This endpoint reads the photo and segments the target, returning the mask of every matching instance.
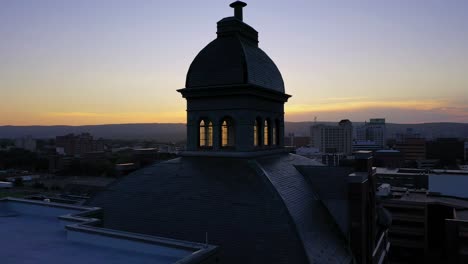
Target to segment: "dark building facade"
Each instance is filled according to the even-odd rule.
[[[230,152],[234,155],[241,156],[248,153],[281,148],[284,144],[284,104],[290,96],[285,94],[284,83],[280,72],[272,60],[258,46],[258,32],[250,26],[243,22],[241,15],[243,4],[235,2],[232,6],[236,11],[237,16],[224,18],[217,23],[217,38],[200,51],[191,64],[187,74],[186,87],[178,91],[187,99],[187,150],[193,152],[224,152]]]
[[[290,135],[284,137],[284,144],[285,146],[297,148],[302,147],[309,146],[310,144],[310,137],[302,136],[295,136],[294,134],[290,134]]]
[[[429,193],[425,190],[413,190],[405,188],[392,188],[391,192],[385,197],[381,197],[383,206],[390,211],[393,219],[389,234],[390,241],[392,246],[391,251],[391,260],[397,263],[466,263],[468,254],[463,250],[466,250],[466,233],[463,233],[467,226],[465,214],[468,204],[468,200],[450,197]],[[462,210],[457,214],[457,210]]]
[[[427,154],[426,155],[428,159],[435,159],[439,160],[439,167],[447,167],[452,168],[457,165],[457,163],[464,160],[464,141],[460,140],[456,138],[439,138],[432,141],[427,142],[426,146],[426,150]]]
[[[400,168],[403,164],[403,157],[401,152],[397,150],[378,150],[374,152],[375,164],[376,168],[377,167]]]
[[[426,159],[426,140],[423,138],[405,138],[401,141],[397,141],[397,142],[394,147],[395,149],[400,151],[403,155],[404,160],[409,161],[417,161]]]
[[[104,144],[102,140],[95,140],[91,134],[87,133],[83,133],[78,135],[70,134],[65,135],[56,137],[56,147],[63,149],[63,154],[73,156],[80,156],[86,153],[91,152],[96,152],[104,150]]]
[[[205,47],[194,59],[187,74],[186,87],[178,90],[187,101],[187,151],[181,152],[181,157],[152,165],[123,177],[90,200],[89,204],[103,207],[103,222],[105,227],[133,232],[208,243],[220,246],[219,263],[352,263],[353,256],[344,233],[337,227],[335,220],[317,197],[306,177],[298,170],[297,166],[321,166],[316,161],[289,153],[284,149],[284,104],[290,96],[285,93],[283,80],[278,69],[270,58],[258,47],[258,32],[242,21],[242,8],[247,4],[238,1],[231,4],[235,11],[235,16],[222,19],[218,23],[217,38]]]

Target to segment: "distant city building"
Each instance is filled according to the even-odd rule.
[[[366,140],[354,140],[352,146],[352,148],[353,152],[358,151],[374,151],[382,149],[381,146],[377,145],[374,141]]]
[[[356,133],[355,142],[373,142],[377,149],[384,149],[386,145],[386,131],[385,118],[375,118],[371,119],[363,125],[356,128]]]
[[[33,152],[35,152],[37,148],[37,144],[35,139],[30,136],[26,136],[24,137],[15,139],[15,147],[18,148],[24,149]]]
[[[300,147],[295,149],[296,154],[299,155],[314,159],[321,159],[322,154],[318,148],[307,146],[303,146],[305,147]]]
[[[403,155],[404,160],[411,161],[417,161],[426,159],[426,140],[423,138],[417,138],[403,137],[405,138],[401,138],[401,141],[397,141],[394,147],[396,149],[400,151]]]
[[[400,168],[403,164],[403,157],[401,152],[397,150],[378,150],[374,152],[374,154],[375,166],[379,167]]]
[[[93,136],[88,133],[83,133],[78,135],[70,134],[63,136],[56,136],[56,145],[57,153],[64,155],[75,156],[81,156],[86,153],[91,152],[95,152],[104,151],[104,143],[102,139],[97,140],[93,139]]]
[[[417,160],[416,162],[418,170],[419,169],[424,169],[429,170],[437,168],[439,164],[439,160],[435,159],[425,159],[423,160]]]
[[[468,255],[464,247],[468,241],[466,234],[468,215],[466,210],[468,209],[468,200],[442,196],[438,194],[430,193],[425,190],[419,190],[397,187],[393,187],[388,191],[378,191],[383,207],[390,211],[392,218],[392,223],[389,233],[389,237],[391,244],[391,251],[390,258],[391,262],[400,263],[467,263]],[[380,187],[389,189],[389,186],[382,186]]]
[[[295,147],[296,148],[308,146],[310,143],[310,137],[306,136],[297,136],[293,133],[290,133],[284,138],[284,142],[285,146]]]
[[[323,153],[343,153],[349,156],[352,152],[352,137],[353,127],[351,122],[346,119],[339,122],[337,126],[319,124],[311,126],[311,146],[319,149]]]
[[[431,141],[428,141],[426,145],[427,151],[426,155],[427,159],[436,159],[440,161],[439,166],[442,168],[448,167],[449,168],[456,168],[457,164],[464,160],[465,142],[457,138],[439,138]]]
[[[379,184],[386,183],[396,187],[403,187],[415,189],[423,189],[428,190],[433,193],[437,193],[446,196],[453,196],[468,199],[468,194],[467,190],[468,182],[468,171],[464,170],[426,169],[404,168],[384,168],[378,167],[376,170],[377,179]]]
[[[411,138],[425,138],[419,133],[415,133],[413,129],[411,128],[407,128],[405,132],[406,133],[396,133],[395,136],[395,140],[398,142],[404,142],[406,139]]]

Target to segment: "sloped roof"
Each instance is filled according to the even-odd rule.
[[[204,242],[207,233],[209,243],[221,246],[222,263],[350,263],[351,258],[346,245],[332,218],[320,202],[316,200],[310,186],[302,175],[295,169],[294,164],[302,164],[317,165],[313,160],[290,154],[284,154],[252,159],[184,157],[153,165],[122,178],[92,199],[90,204],[104,208],[104,226],[115,229],[200,242]]]
[[[340,228],[343,234],[348,234],[349,230],[349,218],[348,214],[349,210],[348,203],[348,175],[354,171],[352,167],[340,167],[318,166],[305,166],[299,165],[295,167],[306,177],[318,199],[325,205],[330,213],[333,217]]]

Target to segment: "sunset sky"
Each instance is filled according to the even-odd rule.
[[[192,60],[201,49],[216,37],[216,21],[233,14],[228,1],[220,0],[181,1],[129,0],[0,0],[0,125],[74,125],[95,124],[185,122],[185,101],[176,90],[184,87],[186,73]],[[337,121],[344,118],[359,122],[374,117],[383,117],[392,123],[450,122],[468,122],[468,0],[370,0],[366,1],[330,0],[250,0],[244,11],[244,21],[259,31],[260,46],[276,63],[283,75],[287,93],[293,96],[286,105],[286,121],[311,121],[316,116],[319,121]]]

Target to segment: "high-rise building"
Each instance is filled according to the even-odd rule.
[[[388,191],[379,196],[383,207],[390,211],[392,218],[392,224],[389,231],[389,236],[391,244],[390,263],[467,263],[468,257],[468,253],[465,248],[468,241],[466,234],[468,214],[468,202],[464,199],[451,196],[447,197],[436,192],[427,192],[427,190],[421,190],[398,187],[391,187],[387,184]]]
[[[373,118],[361,126],[357,127],[356,130],[355,144],[360,146],[364,145],[368,145],[369,150],[385,149],[386,144],[386,131],[385,118]],[[354,149],[357,150],[359,149]]]
[[[434,140],[428,141],[426,145],[427,153],[426,152],[427,159],[434,159],[439,160],[439,166],[454,169],[456,168],[458,163],[464,160],[465,142],[457,138],[438,138]]]
[[[90,152],[103,151],[104,149],[104,145],[103,141],[99,139],[95,140],[91,134],[87,133],[83,133],[79,135],[69,134],[62,136],[56,136],[56,143],[57,153],[72,156],[80,156],[86,153]]]
[[[36,151],[37,143],[36,145],[36,140],[31,137],[33,136],[26,136],[24,137],[15,139],[15,147],[18,148],[24,149],[32,152]]]
[[[396,149],[400,151],[403,155],[404,160],[413,161],[417,161],[426,159],[426,140],[423,138],[412,138],[406,137],[401,141],[397,141],[394,147]]]
[[[284,138],[284,144],[285,146],[297,148],[302,147],[308,146],[310,143],[310,137],[308,136],[298,136],[293,133],[289,133],[287,137],[286,135]]]
[[[320,124],[311,126],[311,143],[312,147],[318,148],[321,152],[326,153],[343,153],[348,155],[352,153],[352,135],[353,127],[351,122],[346,119],[339,122],[337,126],[328,125]]]

